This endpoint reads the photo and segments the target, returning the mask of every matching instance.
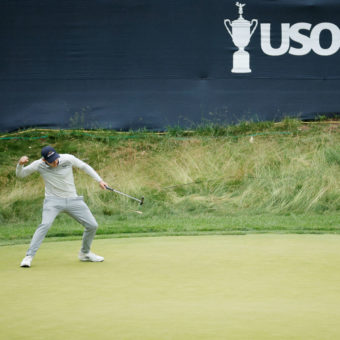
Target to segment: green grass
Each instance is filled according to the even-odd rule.
[[[322,121],[308,124],[294,119],[286,119],[280,123],[266,122],[245,122],[230,126],[202,124],[189,131],[176,127],[169,127],[166,133],[154,133],[143,130],[126,132],[103,130],[90,131],[80,130],[29,130],[0,136],[0,224],[0,242],[3,243],[29,239],[40,220],[44,188],[42,180],[37,173],[24,179],[15,178],[15,166],[21,155],[28,155],[31,161],[39,158],[41,147],[48,144],[53,146],[61,153],[71,153],[90,164],[113,187],[136,197],[145,196],[145,205],[140,207],[135,202],[107,191],[101,191],[96,182],[80,171],[74,171],[78,193],[83,196],[100,224],[98,237],[142,234],[155,235],[218,233],[281,232],[306,233],[338,233],[340,229],[340,186],[339,181],[340,159],[340,129],[338,121]],[[65,216],[60,216],[49,233],[48,237],[80,237],[83,228]],[[137,208],[143,211],[142,215],[136,213]]]
[[[262,235],[134,238],[95,240],[93,250],[106,258],[102,263],[82,263],[77,258],[81,241],[44,243],[33,261],[31,268],[20,268],[19,264],[26,250],[26,245],[5,246],[0,248],[0,299],[2,308],[0,320],[1,338],[13,340],[32,339],[61,340],[65,339],[144,340],[250,339],[254,340],[281,339],[340,339],[340,271],[339,235],[296,235],[260,234]]]
[[[330,233],[332,234],[340,232],[340,224],[339,213],[322,215],[316,214],[297,215],[251,214],[244,215],[240,214],[222,216],[218,216],[203,214],[193,216],[189,214],[177,217],[175,216],[136,217],[126,214],[120,214],[113,217],[97,216],[100,227],[97,232],[96,238],[122,237],[162,236],[185,235],[200,235],[204,234],[239,235],[254,233],[282,233],[313,234]],[[30,221],[25,223],[7,224],[3,225],[0,229],[0,245],[23,243],[28,243],[40,221],[35,224]],[[56,238],[73,240],[81,238],[83,231],[83,227],[65,215],[60,215],[48,233],[47,240],[55,241]]]

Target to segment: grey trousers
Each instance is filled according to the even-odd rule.
[[[61,212],[65,212],[75,219],[85,227],[85,230],[83,235],[81,252],[88,253],[97,230],[98,225],[90,210],[84,201],[82,195],[74,198],[70,198],[48,197],[44,199],[42,218],[42,222],[36,230],[31,241],[30,246],[26,254],[26,255],[31,256],[35,255],[57,215]]]

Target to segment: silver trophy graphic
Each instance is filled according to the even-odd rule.
[[[236,5],[239,9],[239,18],[231,22],[228,18],[224,20],[224,24],[228,32],[232,38],[234,45],[239,48],[233,55],[233,67],[231,72],[236,73],[247,73],[251,72],[250,65],[250,60],[249,53],[245,49],[248,45],[253,34],[258,24],[258,19],[252,19],[251,22],[243,18],[243,7],[246,5],[236,2]],[[229,29],[228,22],[231,27],[232,30]],[[252,25],[253,27],[251,31]]]

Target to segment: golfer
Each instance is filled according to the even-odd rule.
[[[29,165],[25,167],[29,160],[27,156],[21,157],[16,168],[16,175],[19,177],[25,177],[35,172],[39,172],[43,178],[45,183],[45,198],[43,206],[42,221],[36,230],[31,241],[29,248],[24,258],[21,263],[21,267],[30,267],[34,256],[39,248],[54,220],[60,212],[65,212],[75,219],[85,227],[82,242],[82,247],[79,253],[79,257],[80,261],[100,262],[104,261],[104,258],[93,253],[90,250],[98,225],[90,210],[84,201],[82,196],[78,196],[75,187],[73,175],[73,167],[80,168],[97,181],[102,189],[105,189],[106,184],[92,167],[70,154],[58,154],[52,146],[45,146],[41,152],[42,158],[33,162]]]

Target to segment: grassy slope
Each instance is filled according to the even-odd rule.
[[[111,186],[137,197],[145,196],[145,205],[141,208],[134,202],[107,191],[101,191],[96,183],[77,170],[75,175],[78,193],[84,196],[100,224],[99,235],[134,235],[139,233],[162,234],[186,233],[193,234],[206,232],[215,233],[272,232],[340,232],[340,187],[339,183],[340,149],[340,130],[338,122],[325,122],[305,124],[294,120],[287,120],[279,124],[267,123],[245,123],[228,127],[208,125],[200,126],[190,133],[174,127],[166,134],[159,134],[143,132],[123,133],[108,131],[52,131],[34,130],[3,136],[13,138],[0,140],[0,185],[0,241],[3,243],[29,239],[40,220],[42,202],[44,194],[43,183],[38,174],[22,179],[15,178],[15,165],[20,156],[26,154],[33,160],[39,157],[41,147],[47,144],[54,145],[60,153],[71,153],[93,166]],[[66,216],[61,215],[49,233],[48,237],[79,237],[83,228]],[[134,211],[139,210],[143,211],[142,215]],[[250,144],[251,135],[255,140]],[[39,139],[31,138],[49,136]]]

